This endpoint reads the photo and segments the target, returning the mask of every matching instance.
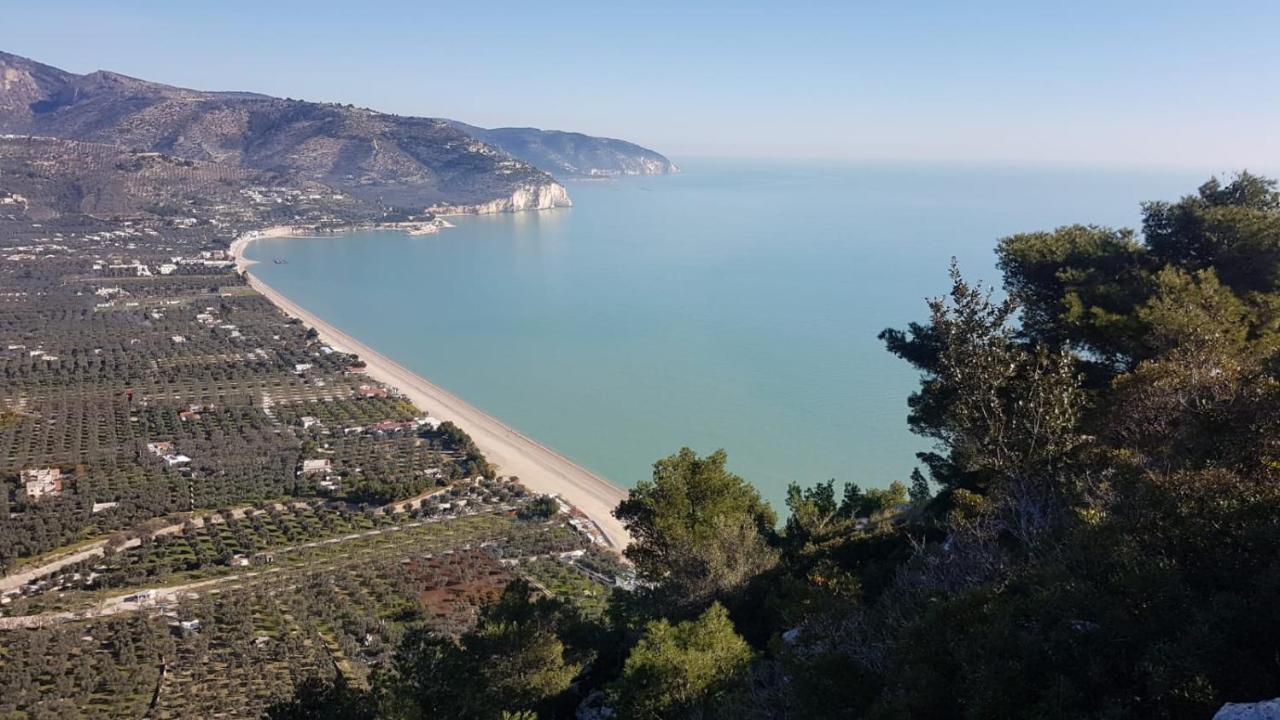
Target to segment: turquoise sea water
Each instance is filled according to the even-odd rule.
[[[1137,226],[1141,200],[1177,198],[1206,179],[1198,172],[1137,172],[691,159],[682,175],[567,184],[575,207],[547,212],[451,219],[457,226],[432,237],[367,231],[317,239],[280,238],[258,241],[248,251],[262,279],[339,328],[512,425],[625,487],[649,475],[652,462],[686,444],[703,453],[725,447],[733,467],[780,509],[787,481],[810,483],[832,477],[874,487],[907,478],[925,442],[907,432],[906,401],[918,378],[910,368],[883,350],[877,332],[925,317],[924,299],[946,291],[948,258],[956,256],[967,276],[995,281],[993,245],[1003,235],[1077,222]]]

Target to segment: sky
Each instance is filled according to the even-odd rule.
[[[102,68],[189,88],[248,90],[309,100],[343,102],[401,114],[452,118],[483,126],[517,125],[573,130],[631,140],[673,156],[740,156],[1088,165],[1274,169],[1280,161],[1280,2],[1080,0],[1073,2],[910,2],[596,1],[500,2],[225,0],[210,2],[113,0],[36,2],[5,2],[0,49],[80,73]]]

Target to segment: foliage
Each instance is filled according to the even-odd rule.
[[[377,716],[377,706],[372,703],[367,693],[351,688],[341,675],[331,682],[315,677],[305,679],[296,690],[293,697],[268,707],[265,713],[266,720],[374,720]]]
[[[699,618],[673,625],[664,619],[648,623],[643,636],[627,656],[621,676],[609,691],[620,718],[639,720],[674,718],[698,718],[714,716],[716,708],[725,706],[726,698],[744,678],[753,653],[746,642],[737,635],[725,609],[717,603],[711,605]]]
[[[634,540],[624,553],[635,565],[638,578],[655,585],[663,602],[675,607],[698,607],[729,594],[774,564],[777,555],[768,545],[776,517],[754,488],[726,469],[727,455],[721,450],[703,458],[686,448],[655,463],[652,481],[641,481],[614,512],[626,525]]]
[[[503,713],[535,710],[566,690],[582,665],[567,659],[567,649],[556,633],[564,608],[553,600],[530,600],[531,586],[519,580],[510,584],[497,602],[486,608],[476,627],[456,641],[421,632],[408,635],[395,659],[395,679],[389,692],[397,715],[486,720],[500,718]]]
[[[520,515],[521,519],[538,520],[546,520],[558,514],[559,510],[559,505],[555,498],[548,495],[542,495],[535,498],[522,508]]]

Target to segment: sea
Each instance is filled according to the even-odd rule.
[[[1142,200],[1172,200],[1193,191],[1210,173],[1191,170],[1141,170],[682,158],[681,174],[566,183],[574,207],[537,212],[449,218],[455,227],[424,237],[392,231],[354,232],[316,238],[274,238],[257,241],[247,251],[260,278],[329,323],[624,488],[651,476],[653,462],[687,445],[702,454],[725,449],[731,469],[755,485],[781,513],[788,483],[855,482],[867,489],[907,479],[930,442],[909,432],[907,398],[919,384],[918,372],[886,351],[877,334],[927,318],[926,300],[948,291],[948,265],[954,257],[966,278],[1000,286],[993,249],[1002,236],[1078,223],[1138,228]]]

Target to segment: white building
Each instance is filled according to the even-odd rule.
[[[57,468],[41,468],[35,469],[23,470],[21,474],[27,496],[34,500],[50,495],[59,495],[63,492],[62,471]]]
[[[318,459],[303,459],[302,470],[303,474],[309,474],[323,472],[327,472],[332,466],[332,460],[328,458],[322,458]]]

